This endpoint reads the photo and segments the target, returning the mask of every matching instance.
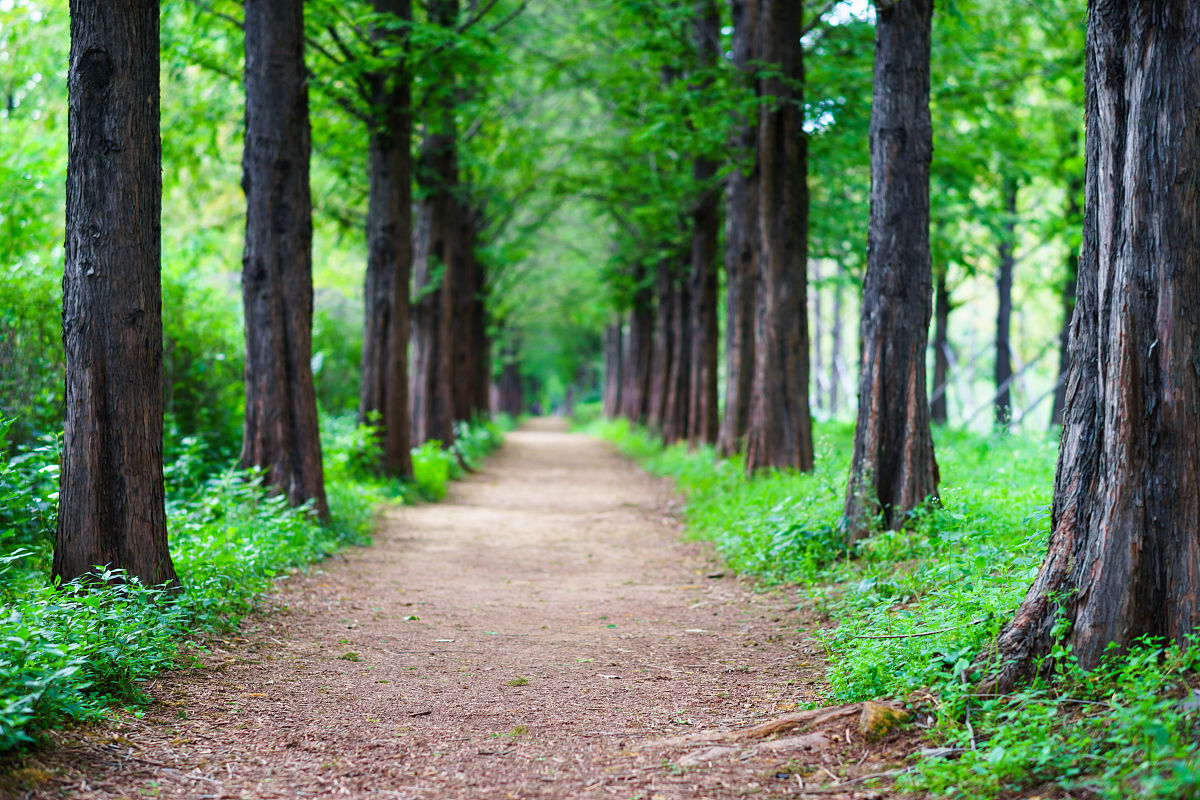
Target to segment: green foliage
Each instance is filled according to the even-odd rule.
[[[1055,674],[1006,696],[979,695],[952,684],[943,687],[937,731],[948,745],[963,749],[958,759],[933,761],[902,781],[902,788],[936,795],[983,799],[1045,783],[1114,800],[1132,797],[1167,799],[1196,796],[1200,789],[1200,701],[1193,686],[1200,663],[1200,645],[1168,645],[1150,639],[1092,671],[1082,671],[1062,648]],[[963,724],[969,710],[977,741]]]
[[[956,759],[929,760],[904,779],[903,788],[939,796],[984,799],[1053,782],[1066,791],[1089,791],[1106,798],[1192,796],[1200,785],[1200,701],[1192,694],[1200,661],[1200,644],[1183,647],[1150,641],[1090,672],[1080,670],[1065,647],[1055,648],[1055,675],[1005,696],[973,695],[971,664],[1019,605],[1044,556],[1056,446],[1050,437],[989,436],[942,430],[934,432],[942,476],[941,505],[911,515],[901,530],[877,532],[847,552],[839,527],[852,430],[832,422],[817,425],[817,469],[810,475],[771,471],[746,479],[740,460],[715,461],[707,447],[690,452],[681,444],[666,448],[647,432],[619,421],[593,424],[591,430],[610,439],[653,473],[672,477],[685,496],[689,532],[713,542],[734,568],[770,581],[802,584],[802,597],[830,624],[810,632],[826,649],[831,702],[846,702],[929,689],[937,696],[932,736],[963,751]]]

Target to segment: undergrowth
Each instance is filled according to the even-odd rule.
[[[441,498],[447,481],[461,474],[460,462],[472,466],[501,443],[501,426],[485,420],[462,425],[452,452],[427,445],[414,451],[415,482],[409,483],[379,477],[373,470],[379,456],[374,436],[350,417],[324,418],[322,432],[327,495],[333,521],[319,525],[306,508],[293,508],[265,488],[260,475],[211,463],[205,443],[197,437],[168,438],[166,475],[169,543],[182,588],[169,592],[111,570],[102,570],[100,584],[52,586],[47,583],[56,520],[59,447],[53,436],[21,450],[3,447],[7,424],[0,424],[0,751],[36,741],[39,731],[57,724],[94,718],[115,704],[144,702],[141,686],[150,675],[176,665],[182,639],[230,628],[249,612],[276,581],[297,567],[322,559],[343,546],[368,544],[376,506],[383,502]]]
[[[773,584],[798,584],[801,602],[811,605],[826,622],[811,632],[828,655],[829,702],[848,702],[927,690],[936,698],[933,711],[921,719],[931,737],[953,749],[954,758],[922,761],[900,784],[906,789],[942,797],[987,798],[1049,784],[1106,798],[1200,796],[1200,761],[1196,753],[1200,701],[1192,698],[1200,647],[1179,648],[1149,641],[1090,673],[1076,667],[1065,647],[1054,653],[1055,675],[1009,695],[984,697],[971,691],[973,660],[1013,614],[1041,564],[1047,543],[1056,443],[1051,436],[981,435],[945,430],[934,431],[941,478],[941,503],[910,515],[900,531],[881,531],[847,549],[840,524],[853,435],[849,425],[825,422],[816,427],[816,468],[811,474],[769,470],[747,479],[741,458],[716,459],[711,449],[664,444],[647,431],[616,421],[592,424],[588,430],[611,440],[652,473],[672,477],[685,499],[689,533],[712,542],[732,567]]]

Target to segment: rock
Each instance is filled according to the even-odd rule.
[[[867,701],[862,704],[859,726],[860,731],[865,738],[870,741],[875,741],[885,736],[901,724],[909,720],[911,715],[907,710],[888,704],[872,701]]]

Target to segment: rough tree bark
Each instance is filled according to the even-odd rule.
[[[803,27],[803,3],[798,0],[761,0],[759,60],[779,67],[780,74],[761,80],[760,95],[772,103],[761,110],[758,138],[760,165],[759,232],[761,236],[760,316],[757,334],[752,410],[747,441],[746,466],[748,473],[766,467],[792,467],[806,472],[813,468],[813,447],[809,398],[809,347],[807,321],[807,249],[809,198],[807,184],[807,142],[803,127],[803,60],[800,40]]]
[[[651,359],[647,425],[654,431],[660,434],[664,432],[670,373],[673,368],[675,348],[674,341],[676,306],[677,297],[673,290],[672,265],[670,258],[662,258],[656,268],[655,285],[655,302],[657,310]]]
[[[648,281],[645,265],[637,264],[633,272],[634,289],[629,317],[628,357],[623,364],[623,384],[621,392],[621,415],[636,424],[645,423],[648,415],[650,374],[653,345],[654,323],[653,288]]]
[[[757,118],[756,113],[735,131],[731,144],[732,150],[751,159],[749,170],[733,169],[726,182],[725,268],[726,272],[726,380],[725,407],[718,439],[718,452],[727,457],[742,450],[750,416],[750,401],[753,376],[758,268],[758,195]],[[732,0],[733,26],[732,58],[734,66],[750,80],[748,73],[756,55],[759,0]]]
[[[718,354],[719,350],[718,289],[717,261],[720,219],[720,191],[715,181],[718,165],[710,158],[702,156],[693,162],[693,182],[701,191],[692,215],[691,269],[689,279],[689,291],[691,298],[692,343],[687,437],[691,446],[716,443],[720,423],[718,403]],[[720,55],[720,14],[715,0],[696,0],[693,24],[698,68],[703,71],[713,70]],[[711,78],[705,75],[700,86],[711,83]]]
[[[480,288],[477,284],[478,264],[474,254],[475,228],[475,215],[465,203],[457,203],[455,222],[458,228],[458,240],[453,263],[454,275],[451,284],[455,289],[452,296],[451,333],[454,416],[455,420],[471,420],[477,413],[475,378],[478,372],[476,344],[473,332],[473,323],[477,295]]]
[[[933,392],[939,393],[931,400],[931,421],[936,424],[945,425],[948,420],[948,389],[946,385],[949,369],[949,361],[947,353],[948,341],[948,325],[951,308],[950,294],[946,279],[946,265],[937,269],[934,305],[934,323],[935,331],[932,346],[934,357]]]
[[[66,366],[66,406],[57,533],[52,568],[53,576],[67,582],[106,565],[123,569],[149,586],[177,581],[167,544],[162,465],[163,427],[161,288],[160,267],[161,153],[159,119],[159,3],[152,0],[72,0],[70,11],[69,97],[63,331]]]
[[[929,175],[932,151],[932,132],[929,107],[932,0],[899,0],[877,4],[873,101],[870,127],[871,181],[867,267],[862,302],[860,346],[859,407],[845,509],[845,525],[850,543],[870,532],[879,516],[886,527],[899,528],[906,513],[937,494],[938,471],[934,455],[927,398],[926,351],[931,308],[932,280],[929,241]]]
[[[427,132],[418,157],[417,180],[422,192],[417,212],[414,249],[414,300],[412,310],[412,359],[411,392],[412,435],[415,445],[435,440],[448,447],[454,440],[453,316],[455,312],[455,265],[462,245],[457,219],[459,207],[455,195],[458,182],[457,133],[453,106],[446,101],[431,110],[426,121]],[[430,0],[427,11],[430,23],[449,29],[457,25],[459,6],[457,0]]]
[[[386,474],[403,477],[412,475],[409,403],[408,350],[410,309],[409,288],[412,265],[411,85],[409,73],[401,60],[390,69],[366,76],[370,85],[372,112],[368,156],[367,266],[364,292],[365,320],[359,417],[362,423],[377,414],[377,432],[382,450],[381,468]],[[399,21],[411,20],[411,0],[374,0],[375,12],[392,15]],[[398,36],[407,38],[407,32],[383,30],[375,32],[376,37]]]
[[[1141,3],[1089,3],[1086,60],[1086,180],[1083,239],[1076,306],[1070,340],[1071,364],[1063,432],[1056,476],[1048,555],[1021,607],[1000,635],[992,653],[1003,665],[990,683],[1004,688],[1031,672],[1051,650],[1057,630],[1085,669],[1096,665],[1109,647],[1126,648],[1144,634],[1181,639],[1200,625],[1200,375],[1195,368],[1200,341],[1200,129],[1194,116],[1200,101],[1200,6],[1188,0],[1147,0]],[[1056,625],[1060,618],[1070,624],[1065,633]]]
[[[1004,217],[1001,226],[1001,235],[998,250],[997,295],[998,300],[994,378],[997,391],[994,406],[995,426],[1004,429],[1011,424],[1011,399],[1009,385],[1012,375],[1011,327],[1016,211],[1018,184],[1014,178],[1005,178],[1003,188]]]
[[[248,204],[242,279],[246,345],[246,396],[242,464],[266,469],[268,482],[282,491],[293,505],[311,501],[322,520],[328,518],[311,360],[311,337],[313,300],[311,248],[312,228],[309,164],[311,147],[304,49],[302,0],[248,0],[245,5],[246,105],[243,187]]]
[[[693,331],[691,298],[687,278],[674,273],[671,278],[672,303],[672,332],[671,339],[672,349],[664,410],[663,437],[666,442],[671,443],[686,439],[689,429],[689,419],[690,403],[689,399],[691,364],[693,349],[691,340]]]

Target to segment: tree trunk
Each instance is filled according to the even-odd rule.
[[[488,287],[483,265],[477,258],[473,258],[475,294],[473,298],[470,324],[473,347],[475,375],[474,382],[475,395],[474,406],[476,411],[486,416],[490,415],[492,411],[490,391],[492,364],[492,344],[488,331],[488,316],[487,305]]]
[[[877,3],[873,102],[870,127],[871,181],[867,268],[862,303],[860,347],[859,406],[845,512],[846,527],[850,543],[870,532],[879,516],[886,527],[899,528],[908,512],[937,494],[938,472],[933,449],[926,384],[926,350],[931,310],[932,280],[929,241],[929,181],[932,141],[929,105],[932,0],[899,0],[889,4]]]
[[[839,261],[836,265],[835,276],[837,280],[834,286],[832,330],[831,335],[832,340],[831,344],[829,406],[831,416],[836,416],[840,406],[840,391],[842,346],[843,322],[843,299],[845,271]]]
[[[364,292],[365,320],[359,418],[363,424],[374,417],[382,454],[381,470],[386,474],[401,477],[412,476],[410,423],[408,390],[409,286],[412,266],[411,155],[411,79],[403,63],[397,62],[392,69],[367,76],[372,90],[373,116],[368,151],[369,194],[366,229],[368,258]],[[376,13],[393,15],[398,22],[411,21],[411,0],[374,0]],[[375,36],[407,35],[380,29]]]
[[[1200,448],[1200,376],[1195,368],[1200,339],[1200,207],[1196,183],[1200,168],[1200,129],[1194,120],[1200,97],[1200,7],[1188,0],[1151,0],[1145,4],[1089,4],[1086,61],[1086,191],[1077,302],[1070,339],[1070,376],[1054,495],[1049,550],[1038,577],[993,650],[1003,665],[994,683],[1006,687],[1040,666],[1050,670],[1049,654],[1058,634],[1084,668],[1095,667],[1110,647],[1125,648],[1144,635],[1182,640],[1200,625],[1200,480],[1196,455]]]
[[[243,187],[248,203],[242,280],[246,342],[246,392],[244,437],[241,459],[244,466],[265,468],[268,483],[282,490],[293,505],[311,501],[321,519],[328,519],[311,359],[312,306],[312,209],[309,182],[310,134],[304,49],[302,0],[246,0],[245,9],[246,105]]]
[[[823,375],[824,366],[822,349],[823,337],[823,307],[821,294],[822,270],[822,263],[820,259],[814,259],[811,264],[812,272],[812,281],[810,285],[810,292],[812,300],[813,322],[812,349],[812,374],[819,377]],[[824,401],[818,382],[811,393],[815,407],[819,409],[823,407]]]
[[[1018,184],[1015,179],[1005,178],[1003,189],[1004,215],[998,255],[997,292],[998,301],[995,364],[995,383],[997,390],[995,401],[995,424],[1004,430],[1010,425],[1012,413],[1009,386],[1012,376],[1012,355],[1010,330],[1012,309],[1012,291],[1014,264],[1015,227]]]
[[[726,368],[725,407],[718,439],[718,452],[726,458],[742,450],[750,416],[750,401],[754,367],[755,323],[758,271],[758,194],[757,119],[756,115],[737,128],[730,146],[739,155],[751,154],[753,162],[748,173],[736,167],[727,178],[726,189],[725,267],[726,271]],[[756,55],[759,0],[732,0],[733,30],[732,58],[734,66],[750,80],[749,72]]]
[[[519,368],[515,347],[509,347],[501,355],[503,363],[499,387],[499,411],[514,417],[520,416],[525,410],[523,382]]]
[[[603,413],[606,419],[614,419],[620,414],[622,389],[622,357],[621,346],[622,340],[621,325],[619,321],[606,326],[604,341],[605,370],[604,375]]]
[[[948,341],[948,325],[951,308],[950,295],[946,279],[947,267],[944,265],[937,270],[934,309],[935,333],[933,342],[934,360],[933,391],[935,395],[931,402],[931,422],[944,426],[948,421],[948,384],[949,360],[947,355]]]
[[[415,444],[437,440],[447,447],[454,442],[454,372],[453,319],[456,312],[455,298],[458,288],[454,284],[460,251],[464,246],[458,224],[459,208],[455,193],[459,180],[456,125],[453,104],[444,101],[431,110],[426,121],[427,134],[422,144],[417,167],[417,181],[423,192],[418,206],[414,254],[414,298],[411,329],[413,366],[411,379],[412,433]],[[430,0],[427,13],[431,23],[452,31],[457,26],[458,0]],[[442,75],[438,80],[453,81],[455,77]]]
[[[451,319],[454,312],[454,268],[459,242],[451,190],[458,178],[453,137],[431,133],[423,143],[418,174],[425,193],[418,207],[415,246],[414,271],[415,275],[412,329],[413,369],[411,394],[413,437],[416,444],[436,440],[448,447],[454,440],[453,351],[451,336]]]
[[[643,424],[647,421],[650,373],[654,326],[653,290],[647,280],[645,267],[639,264],[634,271],[635,286],[629,320],[628,357],[623,363],[623,385],[621,395],[621,414],[634,424]]]
[[[692,213],[691,269],[689,278],[691,299],[692,345],[687,438],[690,446],[716,443],[720,422],[718,404],[718,338],[719,334],[717,261],[720,218],[720,193],[716,183],[717,163],[706,157],[699,157],[693,162],[693,183],[700,193]],[[699,68],[705,72],[714,68],[720,55],[720,14],[715,0],[697,0],[695,5],[694,36]],[[701,85],[706,87],[712,80],[705,75]]]
[[[1051,425],[1062,425],[1064,420],[1064,410],[1070,362],[1069,357],[1069,342],[1070,328],[1075,307],[1079,261],[1079,250],[1070,248],[1067,258],[1067,269],[1062,290],[1062,308],[1063,320],[1059,336],[1060,344],[1060,355],[1058,371],[1058,382],[1055,389],[1051,419]],[[1082,188],[1082,181],[1072,180],[1068,192],[1068,220],[1074,220],[1079,217],[1080,211],[1077,198]]]
[[[474,215],[465,204],[455,203],[459,245],[455,249],[451,324],[450,329],[453,360],[453,388],[454,416],[456,420],[470,420],[476,415],[476,389],[474,383],[477,372],[475,341],[472,329],[476,297],[479,287],[475,284],[478,272],[474,250],[475,234]]]
[[[661,434],[665,432],[667,398],[669,394],[670,378],[674,363],[675,345],[674,341],[677,294],[673,291],[672,264],[670,258],[662,258],[657,266],[655,283],[656,315],[651,361],[647,424],[651,430]]]
[[[803,127],[803,59],[800,41],[803,28],[803,3],[799,0],[761,0],[759,60],[779,67],[780,74],[761,79],[760,93],[763,98],[774,98],[774,103],[761,109],[758,142],[760,165],[759,231],[761,236],[761,318],[758,331],[751,419],[747,443],[746,466],[748,473],[766,467],[792,467],[805,472],[813,468],[813,447],[809,398],[809,346],[807,322],[807,247],[809,200],[807,185],[807,142]]]
[[[671,359],[664,413],[663,436],[666,443],[673,443],[687,438],[689,428],[691,359],[693,351],[691,340],[694,328],[692,322],[692,307],[688,281],[680,275],[672,275],[673,329],[671,339],[673,347]]]
[[[66,406],[57,533],[52,568],[53,576],[67,582],[105,566],[123,569],[149,586],[177,582],[167,543],[162,463],[163,433],[161,260],[160,255],[161,159],[159,108],[159,4],[148,0],[120,0],[110,3],[76,0],[71,3],[65,265],[63,284],[63,338],[66,361]]]

